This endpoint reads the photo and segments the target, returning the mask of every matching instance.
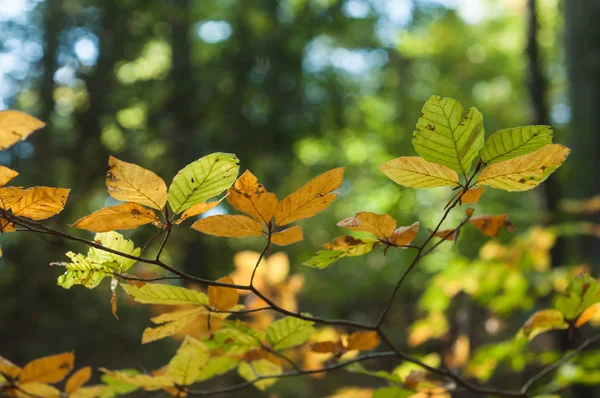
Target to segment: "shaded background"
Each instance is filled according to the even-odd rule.
[[[375,168],[393,157],[414,154],[410,140],[421,106],[431,94],[454,97],[466,107],[477,106],[484,114],[487,135],[502,128],[528,124],[552,124],[558,141],[574,149],[565,166],[538,190],[516,194],[487,190],[478,212],[507,213],[521,231],[540,223],[555,223],[574,219],[560,211],[561,198],[587,198],[599,193],[595,166],[600,149],[597,130],[600,123],[600,4],[597,0],[215,0],[45,0],[0,0],[0,109],[21,109],[47,122],[45,129],[0,155],[0,162],[20,171],[14,185],[46,185],[72,188],[66,210],[49,222],[79,236],[92,237],[67,226],[80,217],[114,202],[108,196],[103,182],[109,154],[155,171],[167,181],[184,165],[213,151],[232,152],[272,191],[283,197],[322,171],[341,166],[348,168],[340,197],[329,210],[304,223],[305,241],[288,249],[293,271],[304,274],[306,285],[300,296],[301,310],[324,316],[369,321],[384,303],[407,259],[405,252],[344,261],[320,272],[300,265],[325,242],[342,233],[334,223],[361,210],[389,213],[406,226],[416,220],[432,228],[450,194],[445,190],[416,191],[397,187]],[[179,344],[173,340],[141,346],[138,340],[149,319],[146,309],[123,303],[119,322],[110,315],[108,287],[61,289],[53,283],[61,271],[48,266],[49,261],[64,261],[67,250],[86,251],[83,247],[52,238],[13,234],[1,237],[4,255],[0,261],[0,354],[19,364],[38,356],[74,349],[80,365],[151,368],[162,366]],[[175,233],[165,253],[169,262],[191,274],[215,279],[231,272],[234,252],[261,249],[255,241],[216,239],[183,229]],[[434,272],[441,270],[457,248],[449,247],[426,260],[407,285],[390,318],[398,344],[406,339],[406,327],[418,317],[414,303]],[[593,236],[559,240],[552,253],[553,265],[598,263],[600,246]],[[275,389],[282,396],[296,396],[299,386],[311,392],[297,396],[325,396],[345,381],[342,373],[322,381],[288,380]],[[473,234],[458,245],[459,252],[474,256],[483,240]],[[130,236],[140,245],[154,232],[148,226]],[[490,314],[482,311],[472,319],[474,329]],[[438,349],[439,343],[417,348],[418,353]],[[572,396],[597,396],[583,388]],[[251,389],[235,396],[249,396]]]

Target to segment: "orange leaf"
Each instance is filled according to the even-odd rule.
[[[343,220],[337,223],[338,226],[360,231],[372,232],[378,239],[387,239],[387,237],[393,234],[396,226],[396,220],[387,214],[380,215],[370,212],[363,212],[358,212],[355,216]]]
[[[336,168],[320,175],[312,180],[295,192],[289,195],[280,202],[275,213],[276,225],[282,226],[298,220],[310,217],[327,208],[330,203],[336,198],[337,194],[330,193],[341,186],[344,174],[344,168]]]
[[[127,202],[133,202],[147,206],[155,209],[162,210],[166,203],[167,199],[167,188],[163,179],[151,171],[135,164],[122,161],[110,155],[108,164],[111,168],[107,174],[106,182],[108,193],[115,199]]]
[[[74,361],[74,355],[71,351],[70,353],[63,353],[44,357],[33,360],[26,365],[21,372],[19,379],[21,383],[58,383],[73,369]]]
[[[191,228],[195,229],[200,232],[216,236],[229,237],[238,237],[259,236],[265,233],[264,232],[262,225],[249,217],[241,215],[217,215],[204,218],[195,222]]]
[[[453,345],[452,350],[446,358],[446,363],[448,367],[452,368],[456,368],[464,366],[467,362],[469,358],[470,354],[470,342],[468,336],[464,334],[460,334],[457,338]]]
[[[21,368],[4,358],[0,356],[0,372],[3,374],[8,376],[12,378],[16,378],[20,373],[21,372]]]
[[[473,188],[463,193],[460,199],[462,205],[463,204],[473,204],[478,202],[485,188],[481,187],[476,187],[478,188]]]
[[[4,166],[0,166],[0,187],[4,186],[5,185],[19,174],[15,171],[9,168]]]
[[[525,323],[522,330],[525,336],[526,336],[531,340],[540,333],[551,330],[564,329],[568,328],[568,325],[564,319],[564,315],[559,310],[553,309],[548,309],[546,310],[541,310],[533,314]]]
[[[455,230],[449,229],[451,230],[440,230],[436,232],[435,232],[434,236],[437,237],[441,238],[447,241],[455,241],[457,240],[459,235],[460,235],[460,230],[453,229]]]
[[[578,318],[575,324],[576,327],[580,327],[592,320],[596,320],[600,315],[600,303],[595,303],[589,307],[585,310],[583,312]]]
[[[18,201],[24,196],[26,191],[21,187],[12,187],[8,187],[0,188],[0,206],[4,209],[9,209]]]
[[[139,226],[154,222],[160,222],[155,212],[135,203],[127,203],[119,205],[105,208],[94,212],[87,216],[81,218],[72,225],[73,227],[94,232],[105,232],[119,230],[133,229]]]
[[[208,288],[209,304],[219,310],[224,311],[228,310],[238,303],[239,297],[238,289],[219,286],[209,286]],[[226,276],[217,280],[217,282],[227,283],[234,284],[233,278]]]
[[[79,390],[81,386],[88,382],[91,377],[92,371],[91,373],[91,368],[89,366],[81,368],[68,378],[66,385],[65,390],[66,394],[71,394]]]
[[[45,126],[45,123],[23,112],[12,110],[6,110],[4,111],[0,111],[0,150],[3,150],[26,138],[35,131]]]
[[[513,224],[509,220],[507,215],[483,215],[481,216],[473,217],[468,220],[468,222],[474,225],[483,235],[491,237],[497,237],[500,230],[504,227],[510,232],[513,232],[515,228]]]
[[[204,203],[199,203],[185,210],[178,220],[174,224],[180,224],[184,221],[189,218],[203,213],[217,206],[221,201],[221,200],[217,201]]]
[[[279,232],[274,233],[271,237],[271,242],[277,245],[282,246],[286,246],[303,240],[303,232],[300,226],[294,226]]]
[[[229,188],[227,198],[228,202],[238,210],[247,214],[257,221],[267,224],[270,222],[277,209],[278,203],[279,202],[275,194],[267,192],[263,185],[259,184],[257,179],[248,169],[240,177],[233,186]]]
[[[351,334],[348,338],[348,342],[347,347],[348,350],[369,350],[373,349],[379,345],[379,339],[377,331],[368,331],[366,332],[355,332]]]
[[[28,189],[23,192],[21,198],[10,206],[14,214],[20,216],[36,220],[40,220],[45,219],[61,212],[65,205],[70,191],[70,189],[57,188],[51,187],[33,187]]]
[[[311,345],[311,351],[319,353],[340,353],[346,351],[342,344],[338,341],[325,341],[323,342],[316,342]]]
[[[401,227],[397,228],[389,238],[390,242],[397,246],[402,246],[410,244],[414,240],[419,230],[420,224],[418,221],[407,227]]]

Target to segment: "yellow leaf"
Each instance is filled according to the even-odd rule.
[[[559,165],[560,167],[572,150],[559,144],[548,144],[535,152],[512,159],[496,163],[489,166],[484,169],[477,180],[477,184],[490,186],[508,191],[522,191],[531,189],[535,187],[545,180]]]
[[[515,228],[513,224],[510,221],[507,215],[503,215],[484,215],[470,218],[467,222],[474,225],[483,235],[491,237],[497,237],[500,230],[505,226],[509,232],[513,232]]]
[[[5,149],[26,138],[35,131],[45,126],[45,123],[34,117],[19,111],[8,110],[4,111],[0,111],[0,150]]]
[[[459,178],[457,172],[446,166],[440,164],[429,162],[418,156],[412,156],[408,157],[401,157],[388,161],[378,168],[389,178],[398,184],[409,187],[418,188],[428,188],[444,186],[459,185]]]
[[[600,318],[600,303],[595,303],[589,307],[585,310],[583,312],[578,318],[575,324],[576,327],[580,327],[587,323],[591,321],[596,321],[593,323],[597,323]]]
[[[239,294],[237,289],[219,286],[208,286],[208,294],[210,302],[210,305],[214,307],[219,310],[224,311],[228,310],[238,303],[239,298]],[[224,283],[235,284],[232,278],[228,276],[224,276],[216,281]]]
[[[81,368],[68,378],[66,385],[65,390],[66,394],[71,394],[80,389],[81,386],[88,382],[91,377],[92,371],[91,373],[91,368],[89,366]]]
[[[568,328],[568,326],[561,311],[554,309],[549,309],[545,310],[541,310],[533,314],[525,323],[522,330],[524,335],[528,337],[530,341],[536,336],[541,333],[551,330],[564,329]]]
[[[119,230],[133,229],[139,226],[154,222],[160,222],[155,212],[135,203],[126,203],[119,205],[105,208],[94,212],[87,216],[81,218],[72,225],[73,227],[94,232],[105,232]]]
[[[369,212],[359,212],[355,216],[343,220],[337,223],[338,226],[360,231],[372,232],[378,239],[385,239],[393,233],[396,226],[396,220],[387,214],[381,215]]]
[[[0,373],[1,373],[8,376],[12,378],[16,378],[20,373],[22,369],[8,360],[0,356]]]
[[[4,186],[5,185],[14,178],[18,175],[18,172],[4,166],[0,166],[0,187]]]
[[[5,209],[9,209],[25,195],[26,191],[21,187],[14,187],[6,187],[0,188],[0,203],[1,207]]]
[[[73,369],[74,361],[74,353],[62,353],[36,359],[28,363],[23,369],[19,379],[21,383],[58,383]]]
[[[478,202],[484,190],[484,187],[476,187],[478,188],[473,188],[463,193],[460,199],[461,204],[473,204]]]
[[[468,336],[464,334],[459,335],[454,343],[452,350],[446,358],[445,362],[448,368],[456,368],[463,367],[468,361],[470,354],[470,341]]]
[[[15,390],[16,396],[20,398],[42,397],[47,398],[61,398],[61,391],[52,386],[44,383],[32,382],[34,383],[19,384],[19,388]]]
[[[158,340],[173,335],[181,330],[196,319],[203,311],[200,309],[194,309],[192,313],[191,311],[187,316],[183,316],[178,319],[168,322],[163,325],[154,328],[148,327],[144,330],[142,337],[142,344],[144,344]]]
[[[96,386],[83,387],[78,390],[69,396],[69,398],[98,398],[103,394],[107,387],[103,385],[94,385]]]
[[[279,232],[274,233],[271,237],[271,242],[277,245],[282,246],[286,246],[303,240],[303,232],[300,226],[294,226]]]
[[[330,203],[336,198],[337,194],[330,193],[341,186],[344,174],[344,168],[336,168],[320,175],[309,182],[295,192],[289,195],[280,202],[275,213],[276,225],[282,226],[298,220],[310,217],[327,208]]]
[[[227,237],[237,237],[237,238],[253,236],[259,236],[264,234],[263,226],[251,218],[240,215],[217,215],[204,218],[195,222],[191,228],[195,229],[200,232],[216,236]]]
[[[70,189],[47,187],[33,187],[24,191],[23,196],[16,202],[12,204],[11,209],[15,215],[21,216],[35,220],[40,220],[45,219],[61,212],[65,205],[70,191]]]
[[[163,179],[151,171],[135,164],[122,161],[110,155],[108,164],[111,168],[107,174],[106,183],[109,194],[115,199],[127,202],[133,202],[157,209],[162,210],[166,203],[167,199],[167,188]]]
[[[147,283],[139,288],[133,285],[119,284],[135,301],[146,304],[175,305],[191,304],[200,305],[207,305],[209,301],[207,296],[203,293],[198,291],[181,287],[162,284]]]
[[[267,224],[270,222],[277,208],[279,202],[275,194],[267,192],[263,185],[259,184],[257,178],[248,170],[241,175],[233,186],[229,188],[227,198],[228,202],[238,210],[250,216],[257,221]]]
[[[348,350],[361,350],[361,351],[373,349],[379,345],[379,339],[377,331],[368,331],[366,332],[355,332],[351,334],[348,338],[348,342],[347,347]]]
[[[199,203],[185,210],[178,220],[174,223],[180,224],[184,221],[189,218],[203,213],[217,206],[221,201],[221,200],[217,201],[204,203]]]
[[[418,221],[407,227],[400,227],[395,230],[389,238],[390,242],[397,246],[402,246],[410,244],[418,233],[420,224]]]
[[[188,335],[181,345],[176,354],[171,360],[168,365],[166,375],[179,385],[189,385],[195,382],[200,373],[200,368],[209,360],[210,353],[207,347],[201,342]]]
[[[154,376],[143,374],[137,374],[133,375],[119,371],[111,371],[104,368],[100,368],[101,371],[122,382],[135,385],[143,388],[148,391],[152,391],[174,386],[173,381],[169,377],[164,375]]]

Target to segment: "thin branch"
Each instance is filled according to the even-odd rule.
[[[170,225],[167,229],[167,231],[165,236],[157,253],[155,259],[156,261],[160,261],[160,257],[162,253],[171,234],[171,230]]]
[[[283,360],[291,366],[294,370],[298,372],[302,372],[302,369],[292,360],[286,356],[281,353],[280,353],[266,345],[261,342],[261,345],[262,349]]]

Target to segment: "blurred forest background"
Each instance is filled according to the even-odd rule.
[[[80,217],[114,202],[107,194],[104,182],[109,154],[155,171],[168,182],[185,164],[214,151],[237,153],[242,169],[251,169],[272,192],[285,196],[321,172],[340,166],[348,168],[340,196],[330,209],[305,223],[305,241],[287,249],[292,273],[303,274],[304,286],[298,297],[301,310],[322,316],[367,321],[381,308],[411,253],[393,253],[345,260],[323,271],[300,266],[324,243],[342,233],[335,223],[361,210],[390,213],[406,226],[419,219],[424,227],[433,227],[448,199],[448,189],[417,191],[398,187],[375,168],[384,162],[402,155],[413,155],[411,136],[422,105],[430,95],[450,96],[482,111],[487,135],[503,128],[529,124],[552,124],[558,141],[574,149],[566,164],[537,191],[513,194],[487,189],[477,213],[508,213],[521,235],[532,225],[592,220],[595,216],[564,213],[563,200],[589,198],[599,193],[600,181],[595,172],[600,150],[600,2],[594,0],[119,0],[0,0],[0,109],[20,109],[48,122],[45,129],[0,155],[0,163],[20,171],[16,186],[46,185],[72,188],[67,208],[50,224],[90,239],[91,235],[68,226]],[[3,256],[0,260],[0,354],[16,363],[67,350],[76,350],[78,365],[153,369],[165,363],[179,343],[172,340],[140,345],[141,332],[149,323],[146,308],[121,299],[119,322],[111,315],[108,285],[91,291],[78,286],[65,291],[54,283],[61,270],[47,266],[50,261],[64,261],[67,250],[85,252],[88,248],[53,238],[22,234],[2,236]],[[175,231],[164,258],[187,273],[216,279],[232,272],[236,252],[262,249],[257,241],[213,238],[185,228]],[[466,232],[457,246],[450,244],[425,260],[406,285],[391,317],[397,344],[406,341],[409,327],[421,314],[415,304],[433,275],[458,256],[476,257],[484,238]],[[480,325],[502,316],[466,298],[459,305],[470,310],[467,325],[460,310],[449,313],[451,329],[466,328],[473,347],[510,336],[535,309],[531,305],[488,331]],[[594,237],[560,238],[551,253],[553,266],[599,263],[600,242]],[[342,371],[322,380],[300,379],[281,381],[273,390],[281,396],[327,396],[350,377]],[[441,350],[449,342],[442,339],[412,348],[419,353]],[[130,236],[141,246],[154,232],[148,227]],[[132,271],[147,275],[157,271],[138,264]],[[260,395],[249,388],[235,396]],[[216,211],[231,210],[223,204]]]

